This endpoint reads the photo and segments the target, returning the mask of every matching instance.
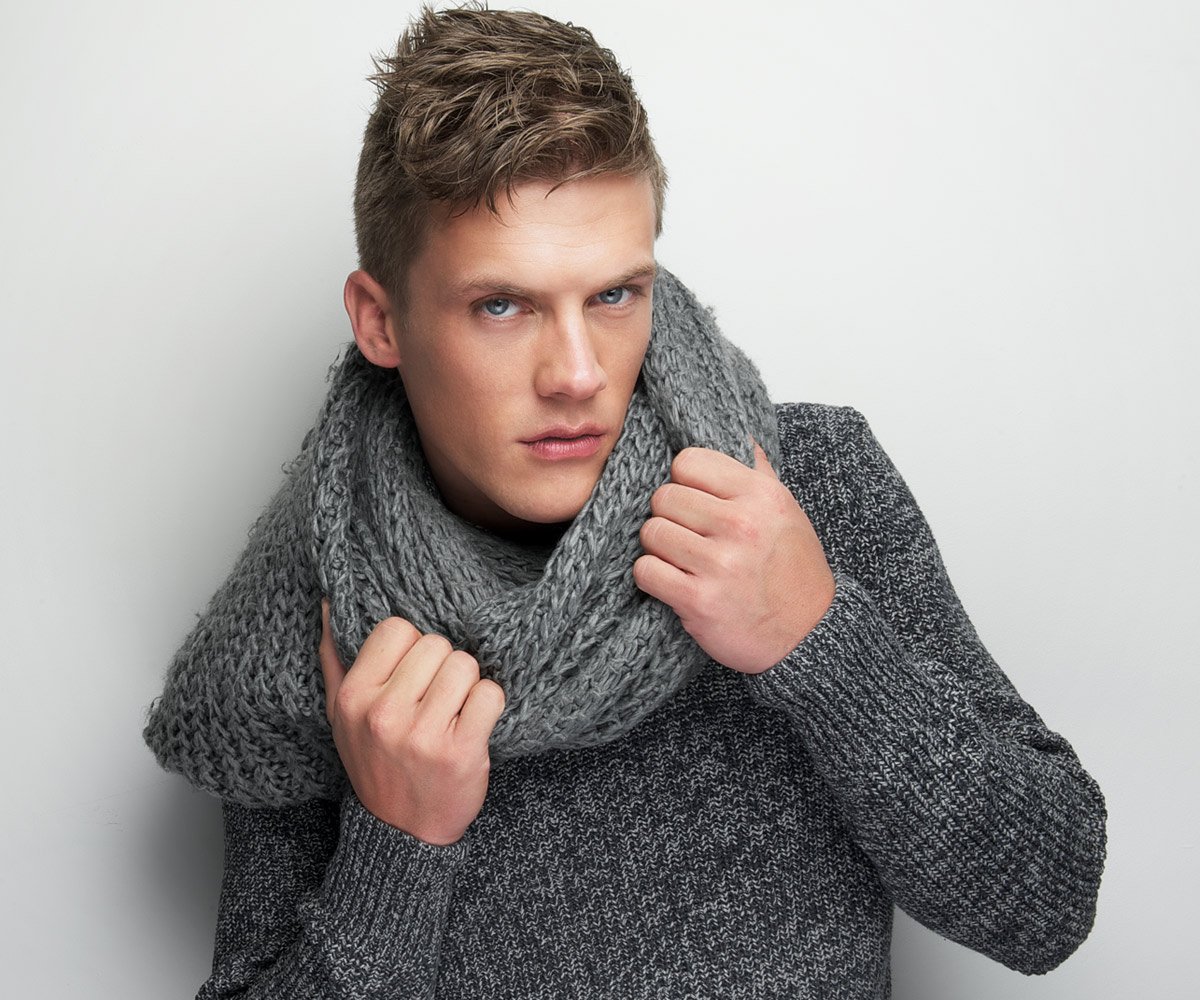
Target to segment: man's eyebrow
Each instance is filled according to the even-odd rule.
[[[509,297],[525,299],[537,298],[533,290],[513,284],[503,277],[478,274],[452,286],[451,291],[454,296],[463,296],[482,292],[494,294],[498,297]],[[600,291],[648,279],[653,280],[657,273],[657,264],[653,261],[637,265],[621,275],[601,284]]]
[[[656,262],[651,261],[647,263],[639,265],[614,281],[609,287],[616,287],[626,284],[647,279],[653,280],[657,273],[658,268]]]

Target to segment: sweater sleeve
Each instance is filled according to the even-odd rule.
[[[1101,793],[1064,738],[1048,729],[985,650],[951,586],[933,537],[905,483],[856,410],[826,408],[826,418],[837,430],[837,439],[816,442],[820,455],[805,476],[832,483],[825,504],[812,499],[810,513],[836,576],[835,598],[823,619],[785,659],[759,675],[742,675],[753,698],[787,714],[840,807],[853,837],[867,855],[898,906],[931,929],[1026,974],[1047,972],[1069,957],[1092,929],[1106,846],[1106,811]],[[792,487],[805,510],[805,486]]]
[[[337,803],[318,800],[287,808],[252,808],[228,801],[224,802],[225,864],[218,913],[212,974],[197,993],[197,1000],[224,998],[363,1000],[370,998],[428,998],[434,995],[439,950],[455,876],[467,854],[467,837],[446,846],[428,844],[381,821],[363,807],[351,790],[344,798],[339,815]]]

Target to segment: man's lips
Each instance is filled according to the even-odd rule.
[[[589,458],[599,451],[605,433],[604,429],[594,424],[585,424],[572,427],[561,425],[544,429],[536,437],[523,442],[540,459],[554,461]]]
[[[549,438],[568,440],[585,436],[602,437],[606,432],[604,428],[596,424],[589,423],[572,427],[565,425],[558,425],[544,429],[530,438],[522,439],[524,443],[532,443]]]

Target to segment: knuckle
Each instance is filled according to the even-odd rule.
[[[331,701],[327,701],[327,711],[332,722],[334,718],[343,719],[352,719],[355,705],[353,688],[346,682],[340,687]]]
[[[728,578],[736,573],[738,566],[738,558],[735,552],[728,550],[722,550],[714,558],[719,575],[724,578]]]
[[[366,710],[365,721],[367,731],[373,739],[379,742],[386,742],[392,738],[396,718],[385,701],[377,701]]]
[[[445,660],[453,650],[453,646],[449,639],[444,636],[437,633],[425,633],[418,642],[422,643],[432,652],[439,655],[442,660]]]
[[[452,664],[452,668],[464,676],[478,679],[480,672],[479,664],[475,657],[466,651],[454,649],[446,658],[443,664]]]
[[[691,468],[694,460],[695,447],[690,446],[681,450],[672,461],[671,466],[671,472],[686,475]]]
[[[401,637],[407,638],[413,635],[420,635],[419,630],[409,621],[401,617],[391,616],[380,621],[373,631],[378,632],[395,634]]]
[[[440,726],[436,728],[418,721],[410,728],[405,741],[408,752],[413,758],[428,766],[444,765],[446,758],[444,731]]]
[[[427,739],[419,725],[415,724],[404,733],[398,743],[401,753],[407,758],[414,760],[424,760],[427,756]]]
[[[479,665],[469,653],[463,653],[461,648],[456,650],[444,659],[438,669],[439,684],[445,684],[445,689],[456,696],[460,696],[471,687],[479,678]]]
[[[479,681],[479,684],[486,687],[489,691],[490,696],[497,700],[502,707],[506,702],[506,695],[502,686],[495,681],[489,678],[485,678]]]
[[[752,542],[757,540],[760,530],[758,520],[746,511],[740,510],[728,515],[728,530],[738,541]]]

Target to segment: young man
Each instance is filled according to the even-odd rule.
[[[654,263],[666,180],[629,79],[587,32],[534,14],[460,10],[421,14],[383,67],[360,162],[355,207],[361,266],[345,283],[353,338],[287,482],[255,526],[245,553],[176,657],[145,734],[162,763],[224,798],[226,857],[213,969],[200,997],[888,996],[891,911],[896,904],[935,930],[1024,972],[1046,972],[1067,957],[1090,931],[1104,855],[1104,801],[1065,741],[1046,729],[984,650],[954,594],[929,531],[905,485],[855,410],[806,404],[771,405],[756,371],[675,278]]]

